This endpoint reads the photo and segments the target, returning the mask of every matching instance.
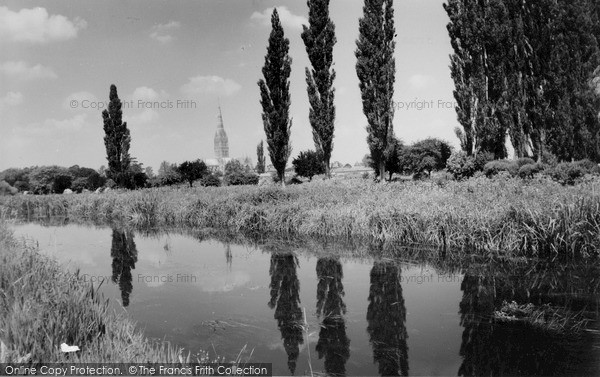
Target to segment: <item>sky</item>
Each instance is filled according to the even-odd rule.
[[[231,157],[256,159],[256,146],[264,137],[257,82],[260,78],[270,30],[270,17],[274,6],[278,9],[286,37],[290,39],[291,75],[292,158],[301,151],[314,148],[308,115],[309,109],[304,72],[309,63],[301,36],[302,24],[308,25],[308,7],[304,0],[208,0],[171,2],[161,1],[9,1],[0,2],[0,171],[8,168],[46,165],[98,167],[107,164],[101,111],[108,101],[110,84],[115,84],[123,104],[123,116],[131,132],[130,154],[146,167],[151,165],[156,173],[161,161],[180,163],[187,160],[214,158],[213,143],[220,103]],[[453,129],[458,125],[454,108],[453,87],[449,68],[451,48],[446,26],[448,19],[442,6],[444,0],[395,0],[394,5],[396,34],[396,66],[394,131],[407,144],[429,137],[441,138],[458,147]],[[362,110],[354,54],[363,2],[359,0],[330,0],[330,16],[335,25],[337,41],[334,50],[336,120],[332,161],[354,164],[368,152],[365,127],[367,122]]]

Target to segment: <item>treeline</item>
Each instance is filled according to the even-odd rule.
[[[507,158],[506,140],[510,139],[517,157],[533,157],[538,162],[545,162],[546,156],[552,154],[560,161],[588,159],[600,162],[600,123],[598,116],[600,101],[597,89],[600,58],[598,43],[600,28],[600,2],[593,0],[543,0],[535,1],[513,0],[449,0],[444,6],[450,20],[447,27],[454,52],[451,56],[451,74],[455,84],[454,96],[458,104],[457,108],[458,120],[462,127],[456,130],[463,150],[470,156],[482,152],[492,153],[496,159]]]
[[[75,165],[68,168],[56,166],[48,166],[20,168],[11,168],[0,172],[0,193],[6,193],[29,192],[35,194],[63,193],[66,189],[70,189],[76,192],[81,192],[85,190],[93,191],[105,185],[107,180],[102,171],[99,172],[93,169]]]

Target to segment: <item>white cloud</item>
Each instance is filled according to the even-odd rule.
[[[4,108],[5,107],[12,107],[20,105],[23,101],[23,97],[22,93],[18,92],[8,92],[5,96],[0,98],[0,109]]]
[[[90,92],[84,91],[75,92],[67,96],[63,102],[63,108],[68,109],[74,110],[78,109],[87,108],[97,110],[96,104],[98,100],[96,96]]]
[[[52,41],[57,41],[75,38],[80,30],[84,29],[87,25],[86,21],[77,17],[72,21],[66,17],[61,15],[49,15],[45,8],[38,7],[30,9],[25,8],[15,12],[10,10],[5,6],[0,6],[0,39],[18,42],[44,43]]]
[[[418,74],[414,74],[408,80],[410,85],[415,89],[424,89],[429,87],[435,84],[436,81],[434,77],[429,75]]]
[[[155,101],[164,98],[168,97],[168,93],[163,90],[160,91],[160,93],[153,89],[145,86],[143,86],[135,89],[132,94],[130,98],[136,101]]]
[[[301,16],[294,15],[286,6],[281,6],[277,8],[279,16],[281,22],[283,26],[293,29],[302,30],[302,25],[304,24],[308,25],[308,21],[305,17]],[[256,21],[260,24],[264,26],[271,26],[271,17],[274,7],[266,8],[263,12],[255,12],[251,15],[251,19]]]
[[[238,92],[242,88],[239,84],[233,80],[224,78],[217,76],[197,76],[189,79],[189,82],[185,84],[181,87],[181,91],[186,94],[191,96],[205,94],[224,96],[229,96]]]
[[[34,66],[30,66],[23,61],[8,61],[0,65],[0,72],[9,77],[15,79],[24,80],[47,79],[54,79],[58,77],[52,69],[38,64]]]
[[[130,129],[135,128],[140,125],[143,125],[151,123],[159,118],[159,113],[155,109],[147,108],[138,113],[131,116],[124,116],[124,120],[126,121],[128,126]]]
[[[46,128],[52,129],[60,131],[77,131],[82,129],[85,127],[87,119],[87,114],[78,114],[71,118],[62,120],[49,119],[43,122],[43,126]]]
[[[154,39],[163,44],[171,42],[175,38],[172,36],[172,32],[180,28],[181,24],[176,21],[171,21],[165,24],[160,24],[153,26],[151,31],[150,38]]]

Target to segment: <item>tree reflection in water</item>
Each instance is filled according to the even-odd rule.
[[[300,299],[299,295],[300,285],[296,270],[298,263],[297,255],[291,254],[272,253],[269,272],[271,277],[270,288],[270,300],[268,305],[271,309],[275,309],[274,317],[276,320],[282,336],[284,347],[288,357],[288,367],[292,375],[294,374],[299,353],[299,345],[303,343],[303,315],[300,306]]]
[[[520,322],[501,322],[494,319],[494,312],[499,309],[504,301],[510,302],[514,300],[519,304],[533,303],[539,305],[547,303],[566,311],[598,313],[597,302],[584,297],[597,297],[598,279],[598,269],[587,266],[555,265],[544,263],[519,265],[515,264],[489,263],[465,268],[461,288],[463,295],[460,304],[460,321],[464,328],[460,353],[463,360],[458,372],[459,376],[504,375],[563,375],[572,373],[582,374],[576,370],[583,364],[589,364],[590,344],[590,337],[563,334],[546,330]]]
[[[398,264],[392,261],[376,261],[371,269],[370,278],[370,290],[368,299],[369,303],[367,313],[368,331],[373,351],[374,361],[378,363],[380,376],[408,376],[408,354],[406,322],[406,313],[401,284],[401,272]]]
[[[112,281],[120,286],[122,302],[123,307],[129,306],[129,298],[132,291],[132,275],[131,270],[135,268],[138,253],[135,245],[133,233],[129,231],[120,230],[112,228],[112,245],[111,249],[112,265]]]
[[[342,283],[343,275],[343,271],[341,263],[337,259],[329,258],[320,258],[317,262],[316,269],[318,281],[317,290],[317,316],[322,319],[318,342],[316,348],[319,358],[325,358],[324,364],[326,373],[333,376],[342,376],[346,374],[345,365],[350,356],[349,347],[350,342],[346,334],[346,327],[344,317],[343,317],[346,312],[346,307],[343,300],[344,292],[344,288]]]

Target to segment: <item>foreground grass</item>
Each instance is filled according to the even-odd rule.
[[[597,256],[600,249],[600,180],[590,180],[573,187],[546,180],[494,179],[479,178],[464,182],[436,181],[377,184],[362,179],[321,181],[284,188],[251,186],[208,188],[159,188],[136,191],[96,194],[0,197],[0,215],[12,218],[38,215],[45,216],[60,215],[97,221],[120,221],[136,226],[190,226],[196,228],[214,228],[249,234],[349,238],[365,238],[370,240],[399,242],[412,245],[428,245],[455,250],[460,249],[497,255],[556,256]]]
[[[0,221],[0,339],[4,345],[0,362],[28,362],[32,363],[69,362],[133,362],[180,363],[181,350],[166,343],[155,343],[148,340],[136,328],[132,321],[110,309],[108,302],[97,296],[97,290],[75,275],[61,269],[56,262],[15,241],[4,223]],[[62,342],[80,347],[80,353],[62,353],[59,348]],[[190,361],[186,354],[184,361]]]

